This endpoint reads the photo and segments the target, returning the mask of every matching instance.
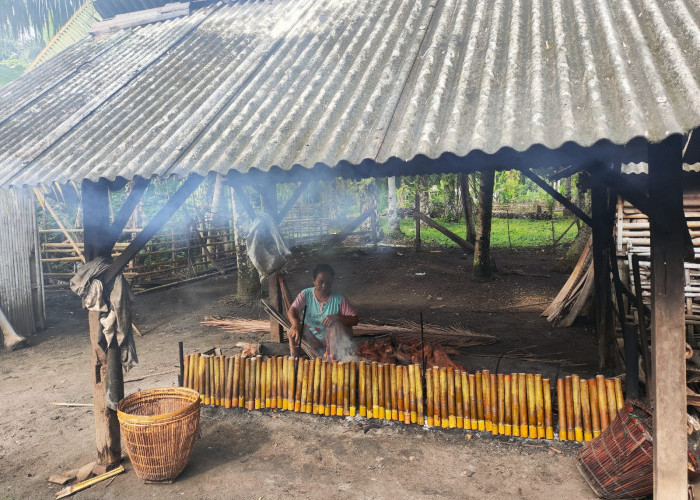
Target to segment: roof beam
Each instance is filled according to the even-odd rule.
[[[141,198],[150,183],[150,179],[145,179],[138,177],[134,179],[134,184],[129,195],[115,217],[113,222],[110,228],[110,232],[112,241],[112,245],[114,245],[121,235],[123,230]]]
[[[592,227],[593,223],[592,219],[582,210],[549,185],[541,178],[529,169],[524,167],[521,172],[556,200],[563,205],[590,227]]]

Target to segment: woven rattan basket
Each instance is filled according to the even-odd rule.
[[[200,397],[198,392],[190,389],[173,387],[145,390],[132,394],[121,400],[118,406],[118,417],[129,457],[138,477],[146,481],[172,481],[179,475],[188,463],[197,434],[200,415]]]

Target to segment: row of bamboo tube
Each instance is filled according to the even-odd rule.
[[[184,385],[200,392],[203,404],[254,409],[271,408],[331,416],[356,416],[399,421],[409,424],[488,431],[495,435],[500,434],[524,437],[554,439],[550,380],[538,374],[494,374],[486,370],[472,374],[452,368],[434,367],[426,369],[424,382],[421,376],[421,367],[416,364],[406,366],[373,362],[328,362],[319,358],[312,360],[299,359],[295,372],[295,359],[291,357],[242,357],[208,356],[195,353],[184,357]],[[606,380],[601,376],[588,382],[575,375],[557,381],[559,412],[559,439],[564,440],[589,440],[604,430],[622,405],[622,394],[619,379]]]

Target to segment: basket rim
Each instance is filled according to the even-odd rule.
[[[199,407],[201,403],[199,393],[192,389],[181,387],[169,387],[167,388],[155,388],[138,391],[127,396],[118,403],[117,414],[120,421],[124,420],[134,424],[135,421],[148,422],[160,422],[164,420],[170,420],[190,412],[195,408]],[[177,410],[159,415],[135,415],[124,411],[125,407],[140,399],[157,395],[182,396],[186,396],[182,399],[190,400],[188,404]]]

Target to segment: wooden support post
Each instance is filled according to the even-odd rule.
[[[460,189],[462,205],[465,219],[465,233],[466,239],[469,243],[473,243],[477,237],[473,220],[471,200],[470,198],[469,183],[468,175],[465,173],[458,173],[459,190]]]
[[[479,212],[477,232],[477,238],[475,243],[473,267],[473,273],[476,278],[488,278],[492,275],[490,249],[490,242],[492,218],[493,196],[493,192],[495,176],[495,171],[492,167],[481,172],[481,178],[479,196]]]
[[[687,224],[684,228],[682,178],[682,137],[675,134],[659,144],[650,144],[648,148],[649,162],[649,185],[650,201],[655,208],[663,209],[673,218],[663,221],[650,220],[651,248],[652,371],[655,407],[654,424],[654,498],[658,500],[686,498],[688,485],[687,470],[686,399],[686,385],[683,242]]]
[[[420,214],[420,201],[419,190],[421,186],[421,182],[419,181],[416,186],[416,190],[414,202],[414,210],[415,232],[415,251],[418,252],[421,250],[420,218],[419,218],[418,214]]]
[[[646,322],[646,308],[643,302],[643,293],[639,263],[640,258],[638,254],[632,254],[632,268],[635,292],[637,315],[637,320],[639,328],[639,337],[644,366],[645,377],[647,394],[653,405],[653,397],[654,391],[653,387],[652,366],[648,332]]]

